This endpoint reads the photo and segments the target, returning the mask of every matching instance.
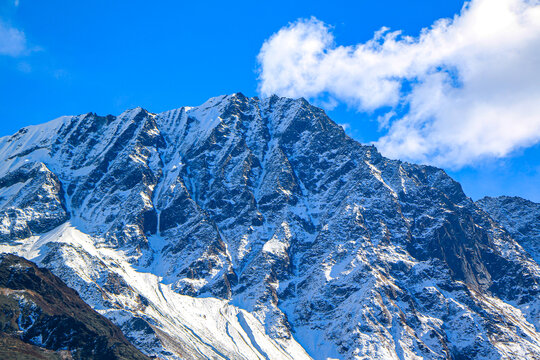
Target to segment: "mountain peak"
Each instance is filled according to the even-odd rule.
[[[532,357],[539,353],[540,267],[510,231],[465,195],[460,185],[440,169],[383,158],[372,146],[363,146],[352,139],[322,111],[304,100],[279,97],[250,98],[238,93],[211,98],[201,105],[151,114],[139,108],[126,111],[118,117],[72,117],[59,127],[47,128],[46,136],[36,129],[0,141],[0,249],[25,255],[51,269],[80,292],[83,298],[123,328],[137,346],[151,354],[167,357],[201,357],[305,359],[399,357],[403,352],[426,358],[496,358],[508,353]],[[37,164],[43,171],[34,173],[25,164]]]
[[[500,196],[496,197],[485,197],[475,202],[495,220],[502,225],[536,262],[540,262],[540,204],[517,196]]]

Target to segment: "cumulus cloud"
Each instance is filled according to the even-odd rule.
[[[22,31],[12,27],[0,20],[0,55],[4,55],[16,57],[24,54],[28,52],[25,34]]]
[[[315,18],[299,20],[281,29],[264,43],[258,56],[260,66],[259,91],[265,96],[273,93],[293,97],[323,98],[330,103],[337,101],[346,103],[366,112],[388,108],[388,114],[379,117],[381,128],[388,132],[375,143],[386,156],[453,167],[459,167],[486,158],[507,156],[517,149],[540,142],[540,2],[531,0],[471,0],[453,19],[441,19],[414,38],[382,27],[369,41],[352,46],[340,46],[336,44],[330,27]]]

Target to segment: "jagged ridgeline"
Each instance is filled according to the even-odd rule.
[[[528,239],[518,238],[496,215],[492,217],[463,193],[462,187],[441,169],[386,159],[372,146],[365,146],[352,139],[320,109],[303,100],[274,97],[259,99],[237,94],[212,98],[199,107],[185,107],[155,115],[139,107],[116,116],[85,115],[64,117],[42,125],[24,128],[14,135],[0,138],[0,251],[19,254],[47,268],[80,293],[81,297],[122,329],[129,340],[145,353],[169,359],[362,359],[513,359],[517,358],[540,359],[540,268],[529,250]],[[530,217],[533,228],[539,219]]]

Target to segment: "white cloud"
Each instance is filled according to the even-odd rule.
[[[8,25],[0,20],[0,55],[4,55],[16,57],[17,56],[23,55],[28,52],[25,34],[22,31]]]
[[[316,19],[300,20],[281,29],[264,43],[258,57],[260,65],[260,91],[264,96],[273,93],[293,97],[323,98],[347,103],[363,111],[370,111],[389,106],[390,115],[380,117],[382,128],[387,128],[389,132],[376,142],[380,150],[387,156],[454,167],[459,167],[485,158],[506,156],[517,149],[540,142],[540,2],[530,0],[473,0],[465,6],[460,14],[451,19],[442,19],[422,31],[418,37],[403,36],[400,32],[381,28],[370,41],[352,46],[337,46],[330,27]]]
[[[343,130],[347,132],[350,131],[351,127],[352,126],[348,123],[341,123],[337,125],[340,125],[343,129]]]

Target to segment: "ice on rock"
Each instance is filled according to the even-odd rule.
[[[155,115],[139,107],[115,116],[82,115],[62,118],[0,139],[0,251],[16,253],[47,267],[80,293],[82,298],[122,328],[127,337],[145,353],[169,359],[355,359],[540,358],[540,269],[528,239],[519,236],[524,228],[482,209],[463,193],[461,186],[440,169],[383,158],[374,147],[361,145],[352,139],[321,110],[301,99],[249,98],[239,93],[210,99],[201,106],[180,108]],[[519,202],[506,212],[512,214],[521,208]],[[528,230],[539,224],[531,217]]]

